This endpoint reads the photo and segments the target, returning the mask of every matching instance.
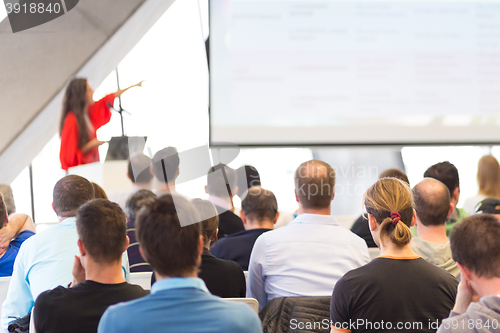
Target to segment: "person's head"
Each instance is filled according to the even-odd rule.
[[[242,201],[242,208],[240,214],[246,229],[265,228],[272,229],[279,216],[277,200],[273,192],[259,187],[253,187],[248,190],[248,193]]]
[[[477,180],[479,188],[479,193],[488,197],[495,197],[500,199],[500,166],[496,158],[490,155],[486,155],[481,158],[478,163]]]
[[[137,212],[139,211],[141,207],[145,205],[148,202],[155,198],[157,196],[152,191],[143,189],[138,191],[129,197],[126,202],[125,208],[125,212],[127,217],[129,221],[135,220]]]
[[[454,211],[454,206],[450,201],[450,196],[448,188],[441,182],[433,178],[425,178],[413,187],[412,193],[413,193],[414,206],[417,216],[417,222],[424,226],[444,226],[448,217]]]
[[[138,212],[135,223],[136,235],[140,245],[140,252],[156,273],[162,277],[184,277],[196,274],[198,268],[201,263],[201,255],[204,247],[199,220],[199,216],[195,207],[183,197],[175,196],[175,203],[171,194],[165,194],[149,202]],[[181,227],[180,220],[186,223],[185,227]]]
[[[59,129],[61,135],[68,112],[73,112],[74,115],[77,121],[79,137],[78,140],[78,147],[81,148],[89,142],[89,131],[86,119],[87,106],[92,103],[92,98],[93,92],[85,78],[75,78],[71,80],[66,89],[64,97]]]
[[[489,214],[494,215],[500,222],[500,199],[494,198],[486,198],[476,205],[475,212],[479,214]]]
[[[94,188],[89,180],[77,175],[68,175],[59,180],[56,184],[53,191],[53,207],[55,212],[58,216],[60,218],[74,217],[79,207],[94,198]]]
[[[151,159],[143,153],[136,153],[131,155],[128,161],[127,175],[131,182],[140,185],[148,186],[151,182],[153,178],[153,175],[151,171]]]
[[[2,193],[0,193],[0,229],[4,227],[8,222],[8,219],[7,208],[5,204],[4,197]]]
[[[432,178],[436,179],[445,184],[448,189],[450,193],[451,201],[454,204],[455,208],[459,200],[460,193],[459,178],[458,170],[451,162],[445,161],[446,162],[441,162],[431,166],[425,171],[423,176],[426,178]]]
[[[495,278],[500,278],[500,223],[494,215],[486,214],[476,214],[463,219],[462,222],[455,225],[450,234],[450,243],[453,259],[459,266],[465,278],[469,281],[471,286],[481,297],[485,296],[483,291],[484,287],[478,280],[487,280]]]
[[[238,192],[237,194],[243,201],[246,191],[252,187],[261,186],[261,182],[259,173],[255,167],[249,165],[245,165],[237,169],[236,168]]]
[[[176,179],[179,174],[179,167],[180,161],[178,153],[176,147],[166,147],[155,154],[153,158],[152,168],[155,176],[161,183],[170,184],[174,184]]]
[[[107,195],[103,188],[97,184],[93,182],[91,182],[92,185],[94,189],[94,198],[97,199],[108,199]]]
[[[108,200],[104,199],[95,199],[86,203],[79,208],[76,215],[76,224],[79,241],[78,243],[82,257],[82,262],[85,263],[85,256],[89,256],[95,262],[103,265],[121,262],[122,253],[127,249],[128,244],[126,221],[125,215],[119,205]]]
[[[238,191],[236,171],[224,164],[219,164],[210,168],[207,177],[206,193],[210,195],[222,198],[232,198],[236,193]]]
[[[379,246],[389,247],[390,243],[400,248],[409,244],[412,236],[410,229],[415,223],[415,213],[413,207],[412,195],[408,184],[396,178],[384,178],[379,180],[366,191],[363,201],[368,217],[371,232],[375,243]]]
[[[7,212],[9,216],[10,215],[16,212],[16,208],[13,193],[11,186],[4,184],[0,184],[0,192],[4,197],[4,201],[7,208]]]
[[[335,192],[335,183],[336,177],[335,172],[329,164],[323,161],[317,160],[310,160],[301,164],[296,170],[294,178],[295,182],[295,191],[296,199],[301,209],[310,211],[319,210],[325,210],[330,208]]]
[[[379,175],[379,179],[386,178],[395,178],[399,179],[403,181],[409,185],[409,180],[406,174],[402,171],[398,169],[393,169],[395,168],[391,169],[388,169],[384,171]]]
[[[214,205],[209,201],[196,198],[191,201],[196,210],[197,210],[201,220],[200,225],[201,223],[203,241],[205,246],[208,246],[217,239],[217,235],[219,222],[219,217],[216,209]]]

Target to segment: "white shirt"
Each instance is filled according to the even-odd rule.
[[[486,196],[479,194],[476,195],[468,198],[464,201],[463,208],[469,215],[471,215],[475,214],[475,209],[478,204],[479,203],[483,200],[487,198]]]
[[[367,246],[364,240],[340,225],[334,217],[329,215],[301,214],[286,226],[263,234],[258,238],[253,248],[250,259],[247,286],[248,296],[258,299],[260,309],[269,301],[274,298],[292,296],[330,296],[337,281],[347,272],[368,263],[370,259]]]

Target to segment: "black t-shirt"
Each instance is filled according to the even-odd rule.
[[[348,272],[336,283],[332,296],[330,312],[332,323],[335,327],[354,332],[374,332],[378,331],[393,332],[435,332],[443,319],[448,317],[450,311],[454,305],[458,282],[453,276],[444,270],[433,265],[421,258],[409,259],[376,258],[366,265]]]
[[[99,321],[106,309],[111,305],[139,298],[145,296],[150,293],[137,285],[132,285],[126,282],[118,284],[103,284],[88,280],[86,282],[79,284],[72,288],[67,288],[60,286],[39,295],[35,303],[34,316],[35,326],[37,333],[65,332],[80,333],[93,333],[97,332]]]
[[[366,219],[362,214],[354,223],[351,228],[350,230],[355,234],[364,239],[366,243],[369,248],[373,248],[377,247],[377,246],[373,239],[371,232],[370,232],[368,219]]]

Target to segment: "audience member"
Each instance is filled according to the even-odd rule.
[[[92,185],[94,189],[94,198],[97,199],[104,199],[108,200],[107,194],[101,186],[93,182],[91,182]]]
[[[35,227],[31,218],[25,214],[14,214],[8,217],[3,195],[0,192],[0,276],[3,277],[12,275],[14,262],[20,248],[24,241],[35,234]]]
[[[75,175],[69,175],[57,181],[53,193],[53,207],[59,219],[59,223],[38,234],[34,235],[25,241],[20,249],[14,264],[13,274],[9,286],[6,299],[2,305],[1,318],[2,329],[6,330],[9,323],[29,314],[38,295],[47,290],[52,289],[60,285],[68,285],[72,280],[71,272],[74,262],[74,256],[78,254],[76,223],[75,216],[79,207],[94,198],[94,190],[92,184],[85,178]],[[128,279],[128,259],[125,254],[122,258],[123,263],[122,268]]]
[[[412,325],[409,331],[420,332],[435,332],[436,328],[430,325],[446,317],[453,306],[456,294],[457,280],[444,270],[429,263],[415,254],[409,245],[412,235],[409,227],[415,224],[416,218],[409,186],[403,181],[393,178],[383,178],[367,190],[364,197],[364,204],[368,215],[369,223],[375,243],[380,247],[381,255],[362,267],[352,270],[343,276],[336,284],[332,296],[330,308],[332,325],[332,332],[344,332],[348,330],[352,332],[393,331],[403,331],[409,327],[400,325]],[[374,325],[379,325],[374,330]]]
[[[182,197],[175,198],[175,205],[171,194],[167,194],[158,198],[140,210],[136,220],[137,234],[142,254],[153,268],[157,281],[152,287],[150,295],[133,301],[112,306],[105,312],[100,322],[98,332],[102,333],[151,331],[166,328],[171,332],[189,332],[224,333],[228,332],[251,333],[262,332],[260,320],[248,305],[224,300],[210,294],[202,279],[196,278],[204,246],[203,237],[201,233],[201,223],[196,223],[200,217],[194,206]],[[184,227],[180,227],[180,219],[191,223]]]
[[[178,153],[176,147],[166,147],[155,154],[153,158],[152,167],[153,173],[160,184],[160,188],[156,189],[156,194],[161,195],[162,193],[166,193],[175,192],[175,181],[179,174],[179,167],[180,161]]]
[[[255,242],[259,236],[268,231],[272,230],[279,216],[277,200],[272,192],[258,187],[249,188],[242,202],[242,209],[240,214],[246,230],[227,236],[219,240],[216,245],[212,247],[211,251],[217,258],[235,261],[240,265],[243,270],[247,271],[252,250]]]
[[[218,239],[244,230],[242,219],[233,213],[234,208],[233,201],[233,197],[238,191],[236,172],[231,168],[223,164],[219,164],[209,169],[207,176],[207,184],[205,188],[206,193],[209,194],[208,200],[215,205],[217,212],[219,215],[219,230],[217,236]]]
[[[331,203],[335,194],[335,172],[331,166],[321,160],[311,160],[300,164],[295,173],[295,194],[299,207],[297,218],[284,227],[263,233],[255,242],[250,259],[247,285],[248,297],[252,297],[257,299],[261,308],[270,300],[277,297],[296,296],[331,296],[334,284],[346,273],[351,270],[367,263],[370,259],[366,243],[360,238],[340,225],[336,219],[331,216]]]
[[[122,254],[128,246],[128,240],[126,234],[126,220],[125,215],[119,205],[103,199],[95,199],[85,204],[79,208],[76,217],[76,224],[78,236],[78,245],[80,257],[75,256],[73,271],[73,281],[70,287],[66,288],[61,286],[43,293],[36,299],[34,310],[35,329],[38,333],[65,332],[97,332],[99,321],[105,310],[111,305],[143,297],[149,293],[139,286],[128,284],[122,276],[121,263]]]
[[[4,197],[4,201],[7,208],[7,212],[9,216],[14,213],[16,212],[16,207],[15,203],[12,189],[10,185],[2,184],[0,184],[0,192]]]
[[[368,248],[376,248],[377,246],[374,241],[370,230],[368,221],[365,215],[361,215],[354,223],[351,228],[351,231],[355,234],[364,239],[367,244]],[[380,174],[379,179],[390,177],[396,178],[401,180],[409,184],[408,176],[402,171],[398,169],[387,169]]]
[[[498,326],[500,319],[500,224],[494,216],[487,214],[476,214],[465,219],[458,225],[454,227],[450,235],[450,240],[453,257],[461,271],[461,280],[458,287],[458,291],[455,304],[449,318],[444,319],[437,333],[456,332],[498,332]]]
[[[476,206],[484,199],[491,197],[500,199],[500,166],[496,158],[490,155],[486,155],[481,158],[478,163],[477,178],[479,189],[478,193],[474,196],[466,199],[463,205],[463,209],[469,214],[474,214]]]
[[[487,198],[483,200],[477,205],[476,213],[483,214],[490,214],[495,216],[500,222],[500,199],[494,198]]]
[[[213,204],[206,200],[195,199],[191,201],[200,216],[202,228],[202,235],[204,243],[204,249],[201,257],[202,259],[198,275],[204,282],[208,290],[214,295],[224,298],[237,298],[246,296],[246,292],[245,277],[242,268],[236,263],[232,261],[218,259],[209,251],[211,242],[216,241],[218,226],[218,216],[215,208]],[[156,281],[155,276],[152,276],[152,284]]]
[[[430,178],[425,178],[413,188],[414,207],[416,212],[416,224],[418,237],[414,237],[410,244],[413,251],[432,264],[444,269],[457,278],[459,277],[460,271],[452,256],[449,240],[446,234],[446,220],[453,211],[455,207],[450,202],[450,196],[449,191],[445,185],[436,179]]]
[[[425,171],[424,176],[426,178],[432,178],[436,179],[445,184],[449,191],[451,204],[455,207],[451,215],[448,217],[446,225],[447,235],[449,235],[449,233],[455,224],[461,222],[463,218],[467,217],[468,215],[466,211],[457,207],[460,195],[459,176],[458,170],[454,165],[447,161],[436,164],[430,167]]]
[[[140,253],[139,248],[139,244],[136,238],[135,220],[137,212],[149,201],[155,198],[156,196],[152,191],[143,189],[136,192],[127,200],[125,210],[127,218],[127,235],[129,238],[129,245],[127,249],[128,259],[129,257],[130,272],[151,272],[152,270],[149,264],[144,259]]]
[[[241,167],[236,170],[237,176],[238,193],[237,194],[241,200],[244,200],[247,190],[253,187],[261,187],[261,183],[260,176],[256,168],[250,165],[246,165]],[[294,214],[293,214],[279,210],[279,216],[277,221],[274,225],[274,228],[285,226],[295,218]],[[241,215],[240,210],[235,208],[234,214]]]

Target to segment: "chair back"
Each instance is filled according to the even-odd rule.
[[[258,301],[254,298],[222,298],[225,300],[237,302],[241,302],[247,304],[258,314],[259,309],[259,305]]]
[[[5,300],[7,296],[7,293],[11,278],[10,276],[8,277],[0,277],[0,317],[1,315],[1,306]]]
[[[369,255],[371,260],[372,260],[376,257],[380,255],[380,249],[378,248],[368,248]]]
[[[132,284],[135,284],[140,286],[144,289],[146,290],[150,290],[151,288],[151,282],[152,272],[131,272],[130,274],[130,278],[129,282]]]

